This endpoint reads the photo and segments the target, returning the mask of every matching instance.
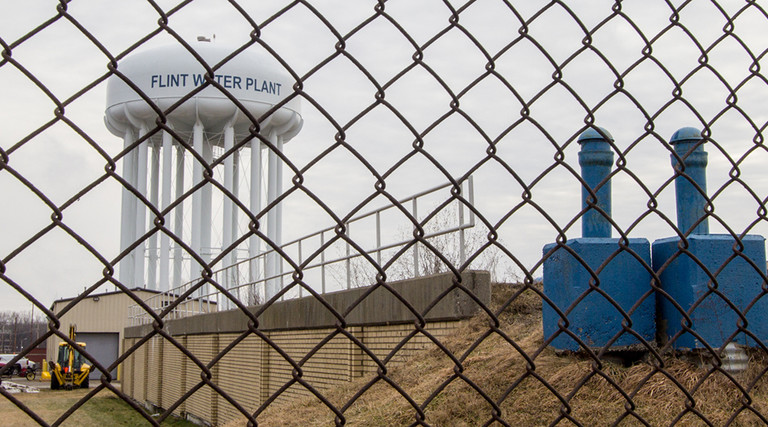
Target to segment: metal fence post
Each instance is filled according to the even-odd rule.
[[[418,242],[416,242],[413,247],[413,257],[414,273],[414,277],[419,277],[419,253]],[[412,200],[412,215],[418,224],[418,213],[417,198],[414,197]]]
[[[458,204],[458,216],[459,238],[459,263],[463,266],[466,260],[466,244],[465,240],[464,217],[464,207],[461,202],[457,202]]]
[[[297,244],[298,246],[298,263],[300,266],[303,262],[302,249],[302,240],[299,240]],[[303,288],[304,287],[300,286],[298,287],[299,291],[299,297],[301,298],[303,294]]]
[[[321,294],[326,294],[326,275],[325,250],[323,250],[320,255],[321,265]],[[320,233],[320,247],[324,247],[325,243],[325,237],[324,233]]]
[[[351,288],[351,262],[350,258],[351,252],[351,246],[348,241],[344,241],[346,242],[346,258],[345,262],[346,266],[346,288],[349,289]],[[349,239],[350,235],[350,223],[345,224],[346,229],[345,233]]]
[[[375,216],[376,220],[376,232],[377,264],[381,267],[381,257],[382,253],[381,246],[381,218],[380,211],[377,211]]]

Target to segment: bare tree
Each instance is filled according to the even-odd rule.
[[[261,295],[258,291],[258,284],[253,284],[246,287],[245,290],[246,294],[244,303],[248,306],[253,306],[260,305],[264,302]]]
[[[399,280],[448,272],[453,270],[482,270],[491,272],[493,282],[508,279],[514,279],[514,270],[505,264],[503,253],[494,245],[490,245],[486,228],[479,225],[459,231],[444,232],[458,227],[457,217],[444,209],[424,226],[426,245],[418,241],[386,268],[387,281]],[[330,269],[331,278],[339,283],[345,283],[349,275],[351,287],[367,286],[376,282],[377,269],[361,255],[352,257],[349,261],[336,263]],[[388,263],[401,247],[382,253],[382,267]],[[400,233],[404,242],[410,239],[415,241],[413,229],[409,230],[403,229]],[[371,253],[371,258],[376,260],[376,253]]]
[[[40,316],[33,316],[32,312],[4,311],[0,313],[0,353],[16,353],[35,341],[39,337],[47,331],[47,323],[44,317]]]
[[[441,212],[423,228],[427,244],[418,243],[398,260],[393,266],[391,273],[392,279],[397,280],[417,276],[423,276],[437,274],[454,270],[483,270],[491,272],[492,276],[496,279],[502,258],[502,254],[495,245],[490,245],[485,228],[478,225],[474,227],[449,233],[441,234],[443,230],[457,227],[450,216],[446,215]]]

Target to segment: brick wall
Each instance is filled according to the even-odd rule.
[[[135,396],[134,381],[135,377],[134,372],[134,365],[137,357],[130,357],[122,364],[123,368],[123,377],[122,381],[121,386],[123,392],[130,396]],[[124,339],[124,348],[128,349],[135,344],[139,340],[135,339]]]
[[[214,399],[213,390],[208,386],[204,384],[186,400],[186,411],[204,419],[217,420],[217,399]],[[186,347],[203,365],[207,365],[214,356],[214,351],[217,350],[218,335],[198,335],[188,337]],[[186,382],[187,388],[191,390],[199,385],[203,381],[201,376],[203,372],[198,364],[191,360],[187,360],[186,367]],[[213,383],[218,382],[215,367],[211,372]],[[202,417],[203,413],[206,417]]]
[[[246,411],[251,414],[258,408],[261,402],[261,381],[263,342],[259,337],[251,334],[242,340],[221,359],[218,367],[219,371],[218,384],[222,389],[226,393]],[[219,415],[220,420],[229,420],[238,418],[242,416],[236,407],[222,396],[217,394]],[[219,339],[221,351],[243,334],[222,334]]]
[[[146,373],[147,383],[147,390],[146,401],[157,406],[162,406],[162,378],[157,368],[163,366],[162,338],[155,336],[145,345],[148,352],[146,361],[147,365],[144,369]]]
[[[187,390],[186,372],[187,358],[177,347],[167,340],[163,339],[162,344],[164,359],[164,363],[161,374],[163,378],[162,382],[163,388],[161,394],[162,398],[160,404],[162,408],[166,409],[175,405]],[[179,415],[186,411],[186,403],[183,402],[175,408],[174,414]],[[187,340],[186,336],[174,337],[182,346],[186,346]]]
[[[318,390],[326,390],[333,386],[376,371],[377,366],[361,348],[343,334],[338,333],[327,339],[336,329],[279,331],[265,334],[297,364],[306,358],[302,366],[302,379]],[[293,381],[293,366],[273,348],[258,336],[250,333],[217,362],[212,369],[212,382],[251,414],[266,400],[282,387]],[[125,362],[124,391],[139,402],[163,408],[170,407],[183,395],[201,382],[201,369],[174,346],[160,336],[150,341]],[[213,425],[221,424],[243,417],[237,408],[208,385],[203,385],[173,412],[180,416],[192,415]],[[349,327],[349,332],[368,347],[382,361],[403,339],[415,330],[413,324]],[[204,365],[238,338],[243,334],[206,334],[176,338]],[[421,333],[413,336],[396,354],[387,365],[394,366],[402,363],[422,350],[435,347],[431,340]],[[426,329],[439,339],[460,326],[461,321],[430,322]],[[295,382],[275,399],[276,403],[312,395],[302,384]],[[126,339],[125,345],[130,347],[136,340]],[[324,345],[314,348],[325,340]]]
[[[201,383],[201,368],[164,337],[156,335],[125,360],[123,391],[142,404],[167,409],[177,404],[186,393],[196,390],[174,409],[174,414],[194,418],[212,425],[220,425],[243,417],[235,404],[251,415],[268,400],[278,403],[313,395],[310,391],[294,377],[294,366],[286,357],[299,366],[300,380],[320,391],[376,372],[378,366],[364,350],[344,333],[351,335],[382,361],[396,349],[386,366],[392,367],[436,346],[425,334],[418,332],[412,320],[406,321],[402,315],[389,322],[380,322],[387,315],[380,312],[358,314],[360,321],[341,330],[334,325],[326,323],[322,316],[312,317],[301,311],[307,304],[299,300],[293,308],[289,303],[279,308],[296,312],[298,317],[306,319],[303,325],[294,318],[288,327],[279,328],[280,320],[264,321],[260,330],[267,339],[261,338],[231,319],[237,312],[222,312],[169,324],[167,328],[170,334],[202,364],[207,365],[229,346],[234,346],[211,367],[211,385]],[[462,295],[458,293],[454,299],[443,304],[438,316],[426,316],[427,324],[425,330],[439,340],[447,336],[475,311]],[[428,290],[417,289],[424,305],[430,302],[430,294],[438,295],[449,285],[451,275],[420,281]],[[463,282],[467,287],[469,281],[483,301],[491,299],[488,276],[473,276]],[[134,345],[146,331],[138,327],[126,329],[124,349]],[[333,296],[339,304],[343,304],[345,296],[340,293]],[[234,403],[215,391],[216,386],[228,395]],[[351,291],[347,299],[355,301],[357,291]],[[413,292],[416,285],[407,282],[399,286],[412,286],[408,291]],[[366,315],[376,320],[365,324]]]

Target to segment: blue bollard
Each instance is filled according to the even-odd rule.
[[[704,150],[701,133],[697,128],[685,127],[674,133],[670,141],[677,155],[683,162],[682,167],[675,155],[671,155],[672,166],[676,171],[680,170],[685,174],[675,178],[675,185],[677,205],[677,226],[683,234],[700,234],[704,235],[709,233],[708,221],[705,212],[707,188],[706,179],[707,154]],[[703,218],[703,220],[691,230],[695,223]]]
[[[605,213],[593,208],[585,212],[582,218],[582,237],[611,237],[611,225],[607,218],[611,216],[611,184],[610,180],[603,182],[610,174],[614,158],[614,154],[611,146],[605,137],[613,139],[607,130],[600,128],[600,132],[591,128],[582,133],[578,140],[580,145],[579,160],[582,178],[586,182],[587,187],[582,186],[582,209],[587,209],[591,188],[597,197],[595,205]],[[595,189],[602,183],[602,187]]]
[[[765,237],[750,234],[740,238],[740,245],[730,234],[710,235],[705,211],[706,201],[706,173],[707,155],[701,143],[701,134],[696,128],[683,128],[676,132],[670,141],[684,164],[685,176],[676,177],[677,226],[686,237],[683,243],[678,236],[656,240],[652,247],[653,267],[660,279],[661,288],[667,295],[657,294],[659,340],[677,350],[703,348],[706,344],[714,348],[722,347],[732,341],[749,346],[757,345],[753,339],[739,331],[740,312],[745,314],[747,329],[760,340],[768,340],[768,298],[761,296],[763,284],[761,273],[765,267]],[[672,164],[675,170],[680,170],[679,162],[672,155]]]
[[[544,302],[542,310],[544,335],[545,341],[554,336],[549,345],[555,349],[577,351],[587,348],[598,350],[611,343],[610,350],[644,349],[643,341],[652,341],[655,336],[655,300],[652,294],[647,295],[651,279],[650,266],[650,244],[647,239],[629,239],[626,248],[621,247],[619,239],[611,238],[611,224],[607,217],[611,214],[611,190],[609,177],[614,157],[610,143],[604,138],[611,135],[601,127],[600,131],[589,129],[582,133],[578,140],[581,145],[579,156],[583,180],[596,194],[596,205],[602,212],[593,208],[587,211],[582,218],[583,238],[571,239],[564,244],[553,243],[543,246],[543,292],[552,303]],[[566,316],[569,330],[575,338],[560,329],[562,318],[555,307]],[[582,208],[586,208],[590,192],[582,185]],[[623,330],[625,321],[633,333]],[[631,314],[631,309],[644,297]]]

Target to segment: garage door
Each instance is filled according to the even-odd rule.
[[[86,343],[86,349],[102,366],[106,367],[112,364],[118,358],[119,344],[119,333],[97,333],[77,332],[77,341]],[[97,380],[101,377],[101,372],[96,369],[90,374],[89,378]],[[116,370],[111,371],[113,378],[116,378]]]

